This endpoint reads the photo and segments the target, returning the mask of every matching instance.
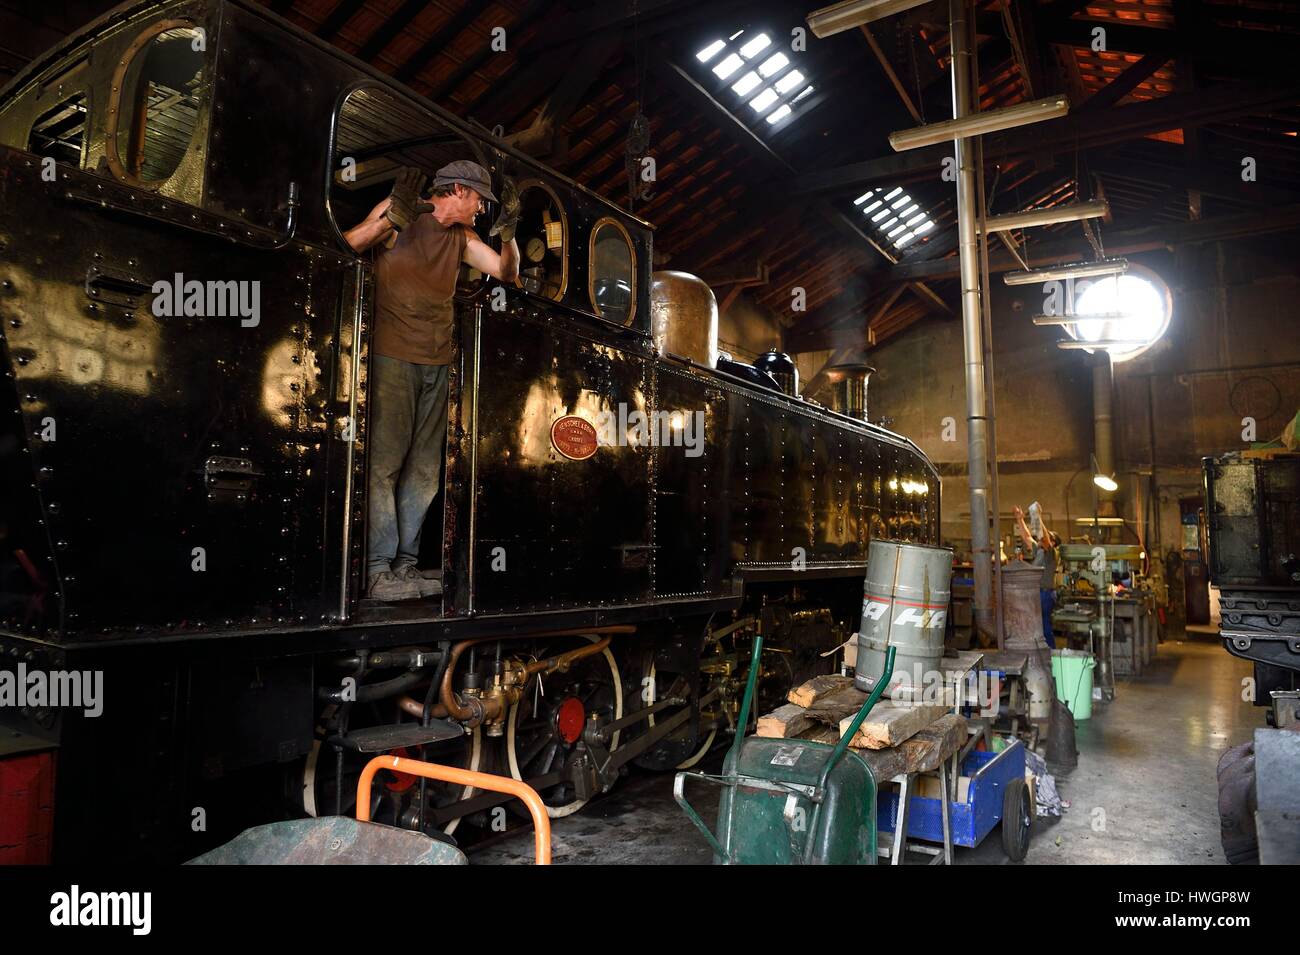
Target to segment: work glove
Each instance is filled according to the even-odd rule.
[[[499,198],[501,207],[500,213],[490,230],[490,236],[500,236],[503,243],[508,243],[514,239],[520,215],[521,204],[518,192],[513,179],[509,177],[503,177]]]
[[[419,170],[412,167],[403,167],[398,173],[389,197],[391,201],[384,215],[398,232],[407,227],[421,214],[433,211],[434,205],[420,198],[428,178]]]

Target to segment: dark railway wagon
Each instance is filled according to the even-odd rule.
[[[250,2],[127,3],[36,61],[0,94],[0,482],[0,660],[7,673],[102,674],[102,713],[40,701],[0,708],[19,748],[55,751],[55,858],[187,859],[252,824],[298,812],[350,812],[348,779],[368,753],[402,752],[518,776],[538,787],[556,815],[575,810],[633,763],[661,769],[692,761],[733,728],[747,635],[762,627],[770,642],[762,676],[771,693],[826,664],[817,654],[848,637],[856,617],[869,538],[937,541],[939,477],[908,439],[669,349],[651,323],[700,320],[652,299],[652,226]],[[466,271],[458,288],[443,492],[431,507],[424,562],[442,570],[442,598],[376,606],[363,597],[368,336],[374,292],[370,261],[352,253],[340,235],[385,194],[401,166],[432,169],[454,158],[473,158],[521,189],[523,274],[510,288]],[[375,819],[465,836],[501,820],[497,799],[392,776],[376,793]]]

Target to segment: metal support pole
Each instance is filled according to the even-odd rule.
[[[1094,441],[1097,473],[1112,475],[1115,470],[1112,410],[1113,406],[1114,374],[1113,362],[1110,352],[1103,348],[1094,354],[1093,377],[1094,428]],[[1103,492],[1102,505],[1098,511],[1105,516],[1116,516],[1114,500],[1110,492]]]
[[[973,141],[959,138],[955,143],[957,174],[957,219],[960,272],[968,438],[968,462],[972,555],[974,574],[974,611],[976,628],[986,633],[992,632],[992,554],[990,546],[988,495],[988,445],[983,333],[981,321],[978,255],[976,240],[976,174]],[[965,0],[949,0],[954,120],[971,114],[971,55],[968,16]]]

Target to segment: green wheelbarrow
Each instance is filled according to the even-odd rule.
[[[675,776],[674,798],[714,850],[714,864],[875,864],[877,859],[876,782],[867,762],[848,746],[888,684],[894,667],[895,647],[887,647],[885,669],[846,733],[835,745],[806,740],[745,737],[761,658],[762,635],[754,638],[753,653],[739,718],[737,736],[724,761],[722,775],[682,772]],[[686,798],[686,783],[689,778],[723,786],[715,835]]]

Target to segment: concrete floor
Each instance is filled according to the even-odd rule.
[[[1193,633],[1161,644],[1155,663],[1141,679],[1120,681],[1113,704],[1094,704],[1093,719],[1078,725],[1079,766],[1067,777],[1058,779],[1058,790],[1071,805],[1060,819],[1039,819],[1034,828],[1027,864],[1224,864],[1219,843],[1215,767],[1222,750],[1250,738],[1254,728],[1264,725],[1264,709],[1242,701],[1243,679],[1251,676],[1251,665],[1224,652],[1216,637]],[[555,864],[708,864],[711,855],[702,840],[672,799],[672,775],[637,773],[624,780],[614,792],[553,825],[553,855]],[[471,864],[518,864],[532,862],[531,831],[508,834],[470,853]],[[975,850],[957,849],[957,864],[1006,864],[997,829]],[[691,798],[710,823],[716,815],[717,789],[700,785]],[[717,750],[698,768],[716,772],[722,759]]]

